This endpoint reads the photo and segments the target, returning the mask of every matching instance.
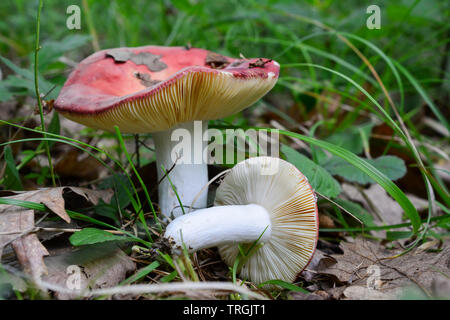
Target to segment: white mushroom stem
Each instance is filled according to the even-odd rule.
[[[207,141],[203,141],[203,136],[208,127],[207,121],[195,121],[181,124],[163,132],[154,133],[153,137],[155,145],[157,171],[159,180],[164,177],[158,187],[159,205],[162,213],[164,217],[179,216],[183,213],[178,199],[171,185],[162,168],[162,165],[168,173],[170,180],[175,188],[186,213],[188,212],[192,202],[202,190],[208,181],[208,176],[207,165],[203,158],[203,152],[207,145]],[[194,204],[194,208],[204,208],[207,204],[207,193],[204,189]]]
[[[201,209],[179,217],[172,221],[167,227],[164,237],[174,242],[173,248],[182,248],[183,242],[190,253],[198,250],[228,244],[247,243],[251,243],[259,239],[260,242],[265,242],[270,239],[272,231],[270,215],[268,211],[262,206],[254,204],[247,205],[236,205],[218,206],[205,209]]]

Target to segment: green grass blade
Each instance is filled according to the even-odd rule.
[[[11,147],[9,145],[4,148],[4,158],[6,163],[5,174],[5,182],[6,188],[16,190],[23,190],[23,186],[17,169],[15,163]]]
[[[269,280],[259,284],[258,287],[260,288],[264,286],[265,285],[275,285],[281,287],[290,291],[302,292],[303,293],[310,294],[310,292],[300,287],[290,283],[280,280],[275,279],[273,280]]]
[[[152,262],[152,263],[141,269],[136,273],[123,281],[118,285],[126,285],[137,281],[141,279],[154,270],[161,265],[160,264],[158,261],[157,261]]]
[[[115,126],[115,129],[118,140],[119,140],[120,146],[126,157],[132,169],[139,181],[142,187],[148,202],[150,206],[154,216],[155,222],[158,226],[161,233],[162,227],[157,218],[155,209],[154,209],[150,196],[146,187],[143,181],[133,163],[131,157],[128,152],[126,148],[125,144],[118,126]],[[150,240],[151,238],[150,231],[147,224],[145,220],[144,213],[140,210],[138,214],[141,221],[144,226],[145,229],[149,238]]]
[[[398,69],[408,80],[413,86],[422,98],[427,104],[435,115],[438,118],[442,125],[444,125],[447,130],[450,131],[449,127],[450,128],[448,123],[446,119],[440,112],[436,106],[429,97],[423,88],[415,78],[410,74],[408,70],[401,65],[401,64],[394,60],[391,60]]]

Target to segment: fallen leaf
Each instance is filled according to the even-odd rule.
[[[438,275],[433,281],[431,286],[433,294],[434,297],[442,299],[449,299],[450,295],[450,280],[449,278],[442,275]]]
[[[401,252],[397,250],[391,251],[379,244],[362,238],[358,238],[352,243],[342,243],[341,245],[344,255],[334,254],[330,256],[337,262],[331,265],[322,264],[317,273],[323,275],[332,275],[339,281],[347,285],[354,285],[372,288],[389,295],[398,292],[399,288],[404,288],[412,285],[417,287],[427,295],[431,296],[431,286],[435,278],[442,273],[449,274],[450,270],[450,247],[446,247],[439,253],[428,252],[424,251],[417,253],[417,249],[396,258],[389,258]]]
[[[65,187],[63,188],[67,188],[72,191],[83,197],[90,202],[95,205],[97,205],[98,204],[100,200],[102,200],[106,203],[110,202],[113,195],[113,191],[109,189],[105,190],[94,190],[86,188],[76,187]]]
[[[322,160],[319,164],[334,176],[338,175],[339,176],[350,182],[355,182],[364,185],[369,183],[373,184],[376,182],[366,174],[359,170],[355,170],[354,166],[349,163],[345,160],[336,156],[335,156]],[[406,167],[404,161],[398,157],[390,155],[386,156],[381,156],[375,159],[370,159],[364,158],[365,161],[373,166],[392,180],[397,180],[403,177],[406,173]]]
[[[16,254],[18,260],[22,266],[25,272],[31,274],[34,279],[39,279],[42,275],[48,273],[42,257],[48,255],[48,251],[40,242],[36,234],[32,232],[35,227],[34,214],[34,210],[18,206],[1,204],[0,207],[0,259],[4,246],[11,244]],[[70,218],[65,209],[65,201],[64,197],[65,191],[71,191],[79,196],[83,197],[91,203],[97,204],[101,198],[106,202],[110,201],[113,193],[109,190],[92,190],[84,188],[74,187],[61,187],[57,188],[45,188],[32,191],[22,192],[11,192],[14,194],[3,198],[34,202],[43,204],[69,224]]]
[[[352,300],[391,300],[396,298],[398,297],[394,294],[387,294],[375,289],[368,288],[363,286],[358,286],[354,285],[356,286],[350,286],[345,289],[343,293],[343,294],[347,299]]]
[[[110,50],[105,54],[113,58],[115,62],[123,63],[129,60],[133,62],[137,65],[145,65],[150,71],[154,72],[158,72],[167,68],[167,66],[164,62],[160,61],[161,56],[153,54],[149,52],[141,52],[137,54],[129,50],[121,49],[116,49]]]
[[[43,257],[49,254],[48,252],[38,239],[36,234],[29,234],[28,232],[32,230],[34,226],[34,211],[32,210],[15,207],[6,212],[0,212],[0,258],[2,255],[3,249],[6,245],[11,244],[21,265],[23,266],[25,272],[30,273],[35,280],[48,271],[43,261]]]
[[[244,60],[238,60],[234,61],[233,63],[231,63],[230,67],[237,67],[241,65],[246,61]]]
[[[268,59],[258,58],[255,62],[249,63],[249,68],[253,68],[258,67],[263,68],[265,65],[266,64],[272,61],[272,59]]]
[[[312,294],[308,294],[301,292],[290,292],[289,295],[292,300],[325,300],[324,297],[321,296],[317,294],[311,293]]]
[[[71,150],[65,153],[56,163],[54,167],[55,171],[59,176],[64,177],[70,177],[77,178],[85,180],[93,180],[97,178],[100,170],[102,166],[96,159],[90,156],[80,157],[81,153],[76,150]]]
[[[374,221],[376,225],[387,224],[398,224],[403,222],[402,218],[403,210],[397,202],[391,198],[381,186],[377,184],[372,185],[366,189],[359,189],[347,183],[343,183],[342,186],[343,193],[349,200],[361,203],[368,211],[373,213],[374,217]]]
[[[147,87],[150,87],[157,84],[161,82],[161,80],[152,80],[150,74],[137,72],[134,74],[136,78],[140,80],[141,84]]]
[[[336,226],[333,220],[328,216],[327,215],[320,212],[319,213],[319,228],[336,228]]]
[[[129,273],[135,271],[136,267],[134,262],[120,249],[115,245],[108,244],[104,245],[87,246],[73,251],[45,258],[45,262],[48,266],[48,275],[43,277],[43,281],[65,288],[77,290],[106,288],[115,286],[124,280]],[[77,298],[77,293],[55,292],[55,298],[62,300],[73,299]]]
[[[221,69],[227,66],[229,63],[228,59],[224,56],[217,53],[211,52],[209,52],[206,57],[205,60],[205,64],[209,66],[214,69]]]
[[[49,254],[47,250],[40,242],[36,234],[27,234],[12,242],[12,245],[15,252],[18,260],[22,266],[25,272],[32,275],[33,279],[39,279],[42,275],[47,273],[47,269],[45,264],[43,260],[43,257]]]
[[[440,241],[440,240],[435,239],[435,240],[428,241],[419,246],[415,252],[415,254],[419,254],[425,251],[430,249],[435,246],[439,245]]]

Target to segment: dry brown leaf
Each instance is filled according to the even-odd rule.
[[[325,298],[320,295],[313,293],[309,294],[301,292],[290,292],[289,295],[292,300],[325,300]]]
[[[136,267],[134,262],[121,249],[107,245],[105,246],[99,246],[100,250],[105,252],[96,253],[96,249],[90,248],[84,248],[59,255],[45,258],[49,270],[48,275],[44,276],[43,280],[57,286],[72,289],[78,289],[68,287],[68,283],[72,280],[68,277],[75,275],[68,268],[72,266],[76,270],[80,270],[78,281],[79,281],[79,290],[87,289],[96,289],[112,287],[123,281],[129,273],[135,271]],[[55,298],[62,300],[78,298],[76,294],[55,292]]]
[[[155,55],[149,52],[145,52],[135,53],[129,50],[118,48],[120,49],[112,49],[107,52],[106,55],[112,57],[116,63],[123,63],[130,59],[133,62],[138,65],[145,65],[149,70],[153,72],[157,72],[163,70],[167,68],[167,66],[164,62],[160,60],[161,56]]]
[[[32,232],[35,227],[34,214],[34,210],[12,205],[2,205],[0,207],[0,260],[3,249],[6,245],[11,244],[24,271],[30,274],[36,279],[47,273],[47,270],[43,260],[44,256],[48,255],[48,251],[40,242],[36,234]],[[65,209],[64,191],[69,190],[83,197],[91,203],[97,204],[101,198],[107,203],[111,198],[113,193],[109,190],[103,190],[99,191],[75,187],[61,187],[57,188],[46,188],[32,191],[22,192],[13,192],[14,195],[3,198],[34,202],[43,204],[69,224],[70,218]]]
[[[324,260],[325,256],[325,255],[320,249],[316,249],[312,258],[310,262],[306,268],[304,269],[300,275],[302,278],[309,282],[315,277],[317,273],[317,269],[319,268],[319,264]]]
[[[11,242],[13,248],[16,253],[17,258],[23,267],[25,271],[33,276],[33,278],[39,278],[42,274],[46,273],[46,267],[43,261],[43,257],[49,253],[39,241],[36,234],[28,234],[28,232],[34,228],[34,212],[35,211],[16,207],[9,211],[0,213],[0,258],[4,247]]]
[[[113,191],[109,189],[107,190],[93,190],[85,188],[77,187],[65,187],[67,188],[81,196],[82,196],[87,200],[96,206],[99,202],[101,198],[105,203],[109,203],[110,202],[113,195]]]
[[[388,294],[375,289],[354,285],[356,286],[350,286],[345,289],[343,293],[345,297],[350,300],[392,300],[398,297],[392,293]]]
[[[77,178],[85,180],[94,180],[99,176],[99,172],[102,166],[96,159],[90,156],[81,155],[77,150],[72,150],[65,153],[59,161],[55,165],[55,171],[59,176],[66,177],[70,177]]]
[[[325,214],[319,212],[319,228],[336,228],[336,226],[334,222],[330,217]]]
[[[400,288],[413,285],[419,288],[426,295],[431,296],[432,292],[431,287],[434,279],[442,273],[445,274],[450,274],[450,247],[446,247],[439,253],[427,252],[415,250],[399,257],[392,259],[385,259],[401,252],[398,250],[390,251],[381,245],[358,237],[353,243],[342,243],[341,245],[344,255],[334,254],[330,256],[337,262],[330,265],[323,264],[319,266],[318,272],[323,275],[332,275],[339,281],[348,285],[357,285],[376,289],[385,294],[392,294]]]
[[[377,225],[384,224],[398,224],[403,222],[402,218],[403,210],[399,204],[387,194],[387,193],[380,185],[376,184],[371,185],[368,189],[359,189],[345,182],[342,186],[343,193],[351,200],[361,203],[367,210],[374,213],[374,221]]]
[[[22,192],[14,191],[12,196],[4,197],[7,199],[11,199],[27,201],[43,204],[53,212],[69,223],[70,219],[65,209],[65,201],[63,195],[64,191],[72,191],[81,196],[95,205],[99,203],[99,199],[103,199],[107,203],[109,202],[113,194],[111,190],[93,190],[85,188],[75,187],[58,187],[56,188],[44,188],[36,190]],[[0,205],[0,214],[16,207],[11,205]]]
[[[226,67],[229,63],[228,59],[224,56],[217,53],[211,52],[209,52],[206,57],[205,60],[205,64],[209,66],[214,69],[221,69]]]
[[[433,278],[432,288],[433,296],[442,299],[446,299],[448,300],[450,296],[450,280],[447,275],[447,277],[442,275],[438,275],[434,280]]]

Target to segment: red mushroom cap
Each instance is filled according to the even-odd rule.
[[[203,49],[179,47],[143,46],[145,47],[107,49],[95,53],[80,62],[70,75],[54,104],[55,108],[68,118],[88,126],[109,131],[113,130],[114,125],[118,125],[122,132],[135,133],[164,131],[180,123],[197,120],[210,120],[222,118],[240,111],[254,103],[271,89],[276,83],[279,73],[279,64],[269,59],[233,59]]]

